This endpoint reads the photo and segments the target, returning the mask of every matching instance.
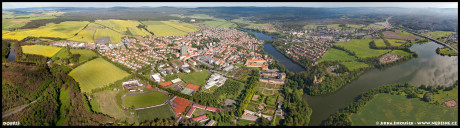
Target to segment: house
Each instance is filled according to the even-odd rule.
[[[207,106],[206,109],[207,111],[216,112],[220,110],[217,108]]]
[[[171,102],[170,101],[171,106],[175,112],[177,114],[181,114],[185,112],[186,107],[187,107],[192,103],[189,100],[176,96],[174,97],[170,100]]]
[[[188,63],[189,63],[194,66],[196,65],[196,61],[192,60],[193,59],[188,59]]]
[[[158,73],[154,73],[156,74],[152,74],[151,77],[158,83],[160,83],[162,80],[163,82],[163,80],[160,74]]]
[[[194,103],[192,107],[200,108],[201,109],[206,110],[206,106],[195,103]]]
[[[184,67],[180,68],[185,71],[183,72],[189,73],[192,71],[188,68]]]
[[[171,81],[171,82],[175,84],[176,83],[180,82],[182,80],[179,78],[177,78]]]
[[[225,67],[224,66],[223,70],[228,72],[229,71],[233,69],[235,67],[233,65],[229,65]]]
[[[195,107],[191,107],[187,113],[186,116],[188,118],[190,118],[192,114],[193,114],[196,109]]]
[[[244,112],[241,117],[241,119],[252,121],[256,121],[259,117],[258,117],[257,113],[246,110],[244,110]]]
[[[212,74],[208,80],[206,85],[205,86],[206,89],[208,89],[214,86],[218,86],[219,87],[223,85],[227,79],[228,78],[226,78],[223,76],[217,73],[213,73],[215,74]]]
[[[211,119],[205,126],[212,126],[216,124],[217,122],[216,121]]]
[[[195,122],[196,121],[201,122],[201,121],[209,119],[208,117],[207,119],[207,115],[203,115],[193,118],[190,119],[190,122]]]

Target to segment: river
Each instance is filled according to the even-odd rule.
[[[10,53],[9,51],[8,58],[7,59],[11,61],[15,61],[15,56],[14,49],[12,48],[10,48]]]
[[[443,56],[436,54],[436,48],[443,47],[442,45],[432,42],[422,44],[414,44],[410,49],[418,54],[418,57],[407,61],[401,64],[394,65],[383,70],[377,69],[373,69],[366,72],[357,79],[346,85],[337,91],[331,94],[319,96],[314,96],[304,95],[304,98],[313,111],[309,126],[318,126],[332,114],[342,109],[352,102],[357,96],[364,92],[373,88],[376,88],[386,84],[395,83],[403,83],[408,82],[419,87],[421,84],[432,85],[451,86],[458,78],[458,56]],[[264,50],[271,55],[274,56],[278,54],[282,54],[275,50],[272,50],[273,46],[270,44],[264,44]],[[290,64],[283,63],[284,59],[275,57],[274,58],[280,61],[284,66],[290,70],[295,68],[289,68]],[[255,33],[259,37],[267,36],[260,33]],[[291,62],[290,60],[283,55],[282,57],[286,58]]]
[[[292,72],[296,73],[298,72],[305,71],[305,68],[294,62],[276,50],[271,43],[265,43],[264,45],[263,43],[264,49],[264,51],[271,55],[274,59],[278,60],[281,64],[285,66],[285,68]],[[250,30],[246,30],[244,31],[249,32],[255,34],[258,38],[260,40],[272,40],[272,37],[256,31]]]

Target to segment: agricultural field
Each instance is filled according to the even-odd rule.
[[[412,35],[414,35],[410,33],[402,30],[396,30],[400,33],[397,34],[400,36]]]
[[[457,53],[453,50],[447,47],[443,47],[445,48],[438,48],[439,50],[438,54],[444,55],[455,56],[459,54]]]
[[[390,122],[395,121],[451,121],[458,121],[458,108],[448,108],[446,107],[428,103],[416,98],[409,99],[404,96],[398,95],[382,94],[378,94],[373,100],[368,103],[358,113],[351,115],[352,125],[356,126],[369,125],[376,125],[375,121],[386,121]]]
[[[187,74],[180,74],[179,76],[182,80],[188,84],[192,84],[200,86],[206,85],[205,84],[207,80],[211,74],[206,70],[202,70],[201,72],[194,72]]]
[[[404,40],[390,39],[386,39],[391,45],[392,46],[400,46],[406,43],[406,41]]]
[[[369,42],[373,41],[371,40],[373,39],[353,39],[348,42],[342,42],[335,44],[335,45],[343,47],[347,50],[355,53],[357,57],[362,58],[374,57],[382,55],[390,51],[388,50],[383,50],[371,49],[369,46]]]
[[[398,55],[402,56],[402,57],[411,55],[411,54],[405,51],[401,50],[393,50],[393,51],[389,53],[391,54]]]
[[[374,41],[376,46],[379,47],[386,47],[386,45],[383,39],[375,39]]]
[[[82,55],[80,56],[78,61],[79,63],[83,63],[89,60],[90,59],[98,56],[99,55],[90,50],[82,49],[70,49],[70,52],[73,54],[78,54]],[[56,55],[51,58],[54,62],[62,62],[60,61],[65,58],[69,58],[72,57],[68,55],[66,51],[66,49],[61,49]],[[59,57],[59,60],[56,58]]]
[[[370,28],[375,29],[383,29],[386,27],[374,24],[369,24],[369,25],[365,27],[368,29],[372,29]]]
[[[200,28],[201,27],[192,24],[184,23],[179,23],[178,21],[172,20],[170,21],[143,21],[142,23],[146,25],[147,25],[147,30],[148,30],[154,33],[157,37],[168,36],[177,36],[186,35],[190,32],[194,32],[199,30]]]
[[[261,26],[272,26],[269,24],[258,24],[253,22],[255,21],[251,21],[245,20],[241,18],[237,19],[231,20],[233,22],[245,24],[248,24],[248,26],[246,27],[251,28],[257,28]]]
[[[319,62],[330,61],[351,61],[356,60],[356,57],[353,56],[348,54],[348,53],[342,50],[337,49],[333,48],[332,48],[330,49],[329,49],[327,53],[319,60]]]
[[[12,39],[21,40],[29,36],[36,37],[54,37],[68,39],[72,38],[77,33],[83,29],[90,22],[86,21],[66,21],[58,24],[50,23],[47,24],[38,28],[32,29],[24,29],[12,32],[7,33],[3,36],[2,37],[6,39]]]
[[[435,32],[431,32],[424,34],[427,35],[432,36],[433,39],[439,39],[437,38],[447,37],[453,33],[454,33],[456,32],[444,31],[433,31]]]
[[[409,33],[410,34],[400,34],[401,32],[398,30],[394,31],[387,31],[383,32],[384,37],[388,39],[392,39],[407,40],[414,40],[423,39],[423,38],[413,35]],[[407,33],[407,32],[404,31],[404,32]],[[403,35],[405,36],[402,36]]]
[[[184,32],[194,32],[199,30],[200,28],[201,27],[192,24],[184,23],[179,23],[179,21],[173,20],[169,21],[160,21],[163,23],[170,26],[180,30]]]
[[[50,46],[38,45],[24,45],[26,46],[21,46],[23,53],[28,54],[43,55],[41,56],[51,57],[55,55],[55,54],[61,50],[61,48],[57,47]]]
[[[139,110],[136,111],[137,115],[138,113],[138,118],[139,122],[141,122],[149,120],[155,120],[156,118],[161,119],[169,119],[175,116],[175,114],[172,109],[169,105],[162,105],[162,106],[151,108]]]
[[[87,92],[91,92],[92,89],[99,88],[103,87],[111,83],[113,83],[130,75],[130,74],[120,69],[114,65],[101,58],[97,58],[97,59],[92,60],[72,70],[69,74],[72,78],[73,78],[79,83],[80,87],[82,93]]]
[[[346,65],[344,66],[350,70],[350,71],[359,69],[369,67],[369,65],[365,63],[354,61],[350,62],[342,62],[343,65]]]
[[[93,108],[91,109],[95,110],[100,109],[102,113],[103,113],[115,118],[116,119],[123,119],[123,120],[127,119],[130,121],[128,122],[133,122],[137,120],[137,116],[136,118],[135,116],[130,114],[129,112],[122,109],[121,106],[122,105],[118,105],[115,97],[116,97],[117,93],[121,93],[110,90],[104,90],[104,91],[93,93],[93,101],[97,102],[99,104],[99,108],[94,108],[98,106],[94,105],[92,105]]]
[[[152,92],[148,93],[135,95],[130,95],[126,96],[123,100],[123,104],[127,107],[141,108],[151,106],[158,105],[164,103],[166,100],[166,95],[160,92]]]
[[[54,16],[33,16],[29,17],[21,17],[11,18],[5,19],[7,18],[2,18],[2,30],[12,30],[18,28],[19,28],[25,25],[33,20],[48,19],[52,19],[57,18]]]
[[[87,27],[81,31],[75,36],[74,37],[69,39],[69,40],[73,40],[73,41],[89,43],[94,43],[94,34],[95,34],[97,29],[102,29],[102,26],[98,25],[99,24],[89,23]]]
[[[190,16],[186,16],[190,18],[203,19],[215,19],[213,18],[215,17],[204,14],[194,14]]]
[[[118,20],[112,19],[110,20],[96,20],[95,23],[99,24],[106,27],[116,31],[125,35],[142,36],[150,35],[151,34],[143,29],[136,27],[141,24],[140,22],[131,20]]]
[[[110,29],[97,29],[94,35],[94,39],[97,39],[105,37],[110,37],[111,44],[112,43],[121,43],[121,39],[125,36],[117,32]]]
[[[229,22],[225,20],[219,20],[215,21],[205,21],[200,24],[202,24],[213,27],[222,27],[227,28],[232,27],[236,27],[236,24],[235,24],[231,22]]]

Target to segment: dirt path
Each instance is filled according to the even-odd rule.
[[[39,98],[38,98],[30,103],[20,106],[16,107],[6,111],[4,115],[2,112],[2,119],[7,117],[11,116],[11,115],[21,111],[25,108],[32,104],[37,103],[35,102],[41,98],[40,96]]]

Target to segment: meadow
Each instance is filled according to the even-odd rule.
[[[92,60],[72,70],[69,74],[72,78],[73,78],[79,83],[80,87],[82,93],[87,92],[91,92],[92,89],[99,88],[103,87],[109,84],[113,83],[130,75],[130,74],[120,69],[114,65],[101,58],[97,58],[97,59]]]
[[[406,43],[406,41],[404,40],[390,39],[386,39],[391,45],[392,46],[400,46]]]
[[[236,23],[235,25],[234,23],[223,20],[218,20],[216,21],[207,21],[200,23],[202,24],[213,27],[222,27],[227,28],[232,27],[236,27]]]
[[[102,25],[106,27],[114,30],[120,33],[127,35],[139,36],[143,36],[150,35],[150,33],[149,33],[143,29],[139,28],[136,27],[141,24],[140,22],[131,20],[118,20],[112,19],[110,20],[96,20],[95,23]]]
[[[53,16],[30,16],[28,17],[16,17],[7,19],[3,18],[2,19],[2,30],[12,30],[14,29],[19,28],[25,25],[33,20],[48,19],[53,19],[57,17]]]
[[[69,40],[73,40],[73,41],[89,43],[94,43],[94,35],[96,32],[96,30],[101,28],[101,26],[97,24],[91,23],[89,23],[87,27],[81,31],[75,36],[69,39]]]
[[[201,72],[194,72],[187,74],[180,74],[179,76],[182,80],[188,84],[192,84],[200,86],[206,85],[205,84],[207,80],[211,74],[206,70],[202,70]]]
[[[403,57],[406,56],[410,56],[411,54],[405,51],[401,50],[394,50],[390,52],[390,54],[399,55]]]
[[[101,111],[101,113],[103,113],[115,118],[116,119],[130,119],[127,121],[131,122],[136,121],[136,117],[135,116],[130,114],[129,112],[122,109],[121,106],[122,105],[118,105],[115,97],[116,97],[117,93],[122,93],[120,92],[115,92],[111,90],[104,90],[104,91],[93,93],[93,101],[97,102],[99,106],[92,104],[92,109],[95,110],[100,109]],[[99,107],[100,108],[95,108],[95,107]]]
[[[142,21],[143,24],[147,25],[147,30],[148,30],[154,33],[157,37],[168,36],[177,36],[186,35],[190,32],[194,32],[199,30],[200,28],[201,27],[192,24],[184,23],[179,23],[181,22],[174,20],[170,20],[172,21]]]
[[[350,71],[359,69],[368,67],[371,66],[365,63],[354,61],[351,62],[342,62],[343,65],[350,70]]]
[[[456,32],[444,31],[433,31],[435,32],[430,32],[424,35],[431,35],[433,39],[439,39],[437,38],[447,37],[453,33],[454,33]]]
[[[357,126],[361,126],[365,125],[367,126],[372,125],[376,125],[376,121],[385,121],[389,122],[398,121],[436,121],[458,121],[458,108],[449,108],[442,106],[432,104],[422,101],[418,98],[409,99],[404,96],[398,95],[382,94],[378,94],[373,100],[368,103],[358,113],[351,115],[352,125]]]
[[[79,63],[83,63],[93,58],[98,56],[99,55],[90,50],[82,49],[70,49],[70,52],[73,54],[80,54],[81,56],[79,58]],[[51,58],[54,62],[62,62],[60,61],[65,58],[69,58],[72,57],[68,55],[66,51],[66,49],[61,49],[56,55]],[[59,57],[59,60],[56,58]]]
[[[38,28],[32,29],[23,29],[16,31],[7,33],[3,36],[2,37],[6,39],[12,39],[21,40],[29,36],[34,37],[54,37],[68,39],[72,38],[77,33],[83,29],[90,22],[86,21],[66,21],[58,24],[50,23],[47,24]]]
[[[379,47],[386,47],[386,44],[385,44],[383,39],[375,39],[374,41],[376,46]]]
[[[330,49],[329,49],[327,53],[319,60],[319,62],[330,61],[351,61],[356,60],[356,57],[353,56],[348,54],[348,53],[342,50],[337,49],[333,48],[332,48]]]
[[[347,50],[355,53],[357,57],[362,58],[374,57],[382,55],[388,52],[390,50],[382,50],[372,49],[369,47],[369,43],[370,41],[371,43],[372,39],[353,39],[348,42],[340,42],[336,44],[335,45],[343,47]]]
[[[94,39],[97,39],[105,37],[110,37],[111,44],[112,43],[121,43],[121,39],[125,36],[117,32],[110,29],[97,29],[94,35]]]
[[[400,36],[412,35],[414,35],[410,33],[405,31],[400,30],[396,30],[400,33],[397,34]]]
[[[201,27],[190,24],[186,23],[179,23],[179,22],[175,20],[170,20],[172,21],[160,21],[163,23],[170,26],[180,30],[184,32],[194,32],[199,30],[200,28]]]
[[[61,50],[61,48],[57,47],[50,46],[38,45],[23,45],[25,46],[21,46],[23,53],[28,54],[43,55],[41,56],[51,57],[55,55],[55,54]]]
[[[155,120],[156,118],[161,119],[169,119],[175,116],[175,114],[172,109],[169,105],[162,105],[162,106],[151,108],[139,110],[136,111],[137,115],[138,113],[138,118],[139,122],[141,122],[151,120]]]
[[[157,105],[164,103],[166,100],[166,95],[162,93],[158,92],[152,92],[148,93],[135,95],[130,95],[126,96],[123,100],[123,104],[127,107],[131,107],[134,106],[134,108],[140,108]]]

